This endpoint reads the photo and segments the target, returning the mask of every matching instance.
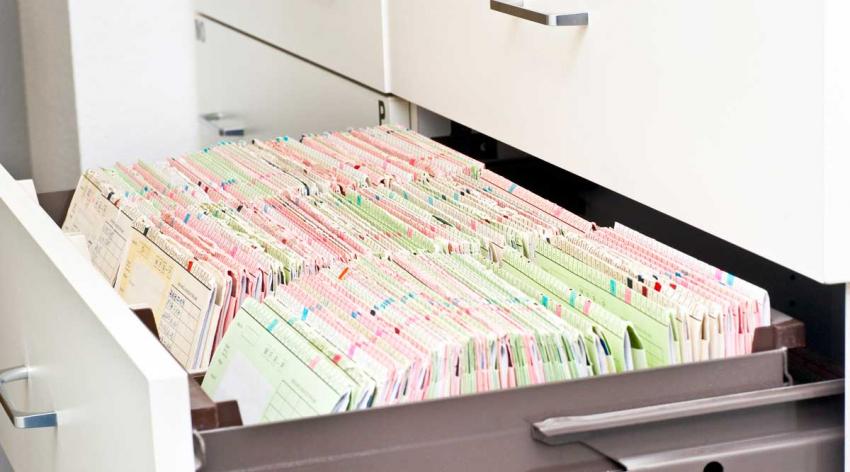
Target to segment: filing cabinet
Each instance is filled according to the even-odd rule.
[[[525,12],[486,0],[256,1],[249,6],[216,0],[199,0],[195,22],[199,103],[207,121],[204,141],[273,135],[377,124],[381,119],[410,125],[410,104],[426,107],[817,280],[842,283],[850,280],[850,257],[837,242],[850,236],[845,222],[850,200],[838,180],[845,166],[836,157],[843,151],[829,97],[837,91],[824,75],[841,50],[826,17],[832,1],[819,1],[805,9],[789,2],[719,1],[682,4],[669,0],[621,1],[541,0],[524,2]],[[1,286],[0,371],[4,369],[4,416],[23,418],[27,411],[43,412],[39,421],[56,421],[56,426],[22,430],[0,417],[0,442],[17,470],[459,470],[722,470],[838,470],[842,463],[844,384],[840,374],[808,358],[804,351],[768,344],[763,352],[749,356],[279,423],[192,432],[187,376],[116,294],[78,254],[56,225],[63,219],[62,196],[43,196],[41,208],[0,168],[0,266],[16,268]],[[528,19],[555,18],[540,11],[564,14],[566,26],[544,25]]]

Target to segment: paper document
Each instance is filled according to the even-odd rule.
[[[70,233],[80,233],[84,235],[88,244],[88,249],[93,265],[106,279],[110,284],[114,284],[119,265],[131,233],[132,220],[107,198],[108,192],[106,194],[94,183],[89,173],[81,177],[62,227],[63,231]]]
[[[198,266],[191,271],[177,260],[172,248],[167,247],[168,241],[152,229],[146,234],[134,227],[116,282],[116,289],[128,304],[141,304],[151,307],[154,314],[161,342],[184,367],[192,371],[205,370],[208,361],[204,356],[208,330],[218,321],[213,319],[216,313],[214,308],[215,284]],[[148,237],[157,234],[159,245]],[[197,261],[193,265],[201,265]]]
[[[287,420],[348,410],[352,392],[357,386],[348,376],[320,351],[266,306],[250,298],[243,305],[224,337],[205,376],[202,386],[214,401],[238,400],[244,424],[272,421]]]

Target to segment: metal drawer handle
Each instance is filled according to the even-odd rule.
[[[53,427],[57,426],[57,412],[39,412],[38,413],[18,411],[7,395],[5,384],[17,381],[28,380],[30,375],[30,368],[25,366],[20,366],[0,372],[0,404],[8,417],[15,427],[23,429]]]
[[[215,129],[219,137],[236,137],[245,135],[245,126],[241,121],[231,118],[226,117],[223,113],[215,112],[201,115],[201,119],[208,125]]]
[[[519,18],[550,26],[585,26],[589,24],[589,13],[557,14],[541,12],[524,7],[524,0],[504,1],[506,0],[490,0],[490,8],[491,10],[503,13]]]
[[[563,444],[569,441],[569,437],[574,435],[643,424],[769,405],[794,402],[842,394],[844,390],[844,380],[840,379],[790,387],[780,387],[772,389],[719,396],[666,404],[587,415],[551,418],[532,424],[532,436],[538,441],[551,445]]]

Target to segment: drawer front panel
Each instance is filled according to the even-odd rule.
[[[493,392],[285,422],[202,432],[206,445],[205,470],[210,472],[239,469],[345,470],[349,471],[390,470],[566,470],[586,463],[600,468],[578,470],[612,470],[606,458],[581,445],[549,446],[532,439],[531,424],[551,417],[589,414],[781,387],[784,381],[785,359],[783,351],[771,351],[741,357]],[[626,456],[647,453],[661,448],[692,445],[700,429],[694,418],[688,417],[672,430],[656,433],[653,441],[643,444],[645,448],[614,447],[616,443],[608,440],[602,452]],[[746,433],[783,432],[794,421],[786,414],[774,411],[761,426],[748,429]],[[610,434],[618,435],[624,444],[634,443],[623,430],[634,436],[634,429],[617,428],[598,437],[599,442]],[[816,423],[840,424],[841,419],[829,412],[820,418],[815,414],[810,415]],[[734,432],[739,428],[727,418],[727,430]]]
[[[253,0],[248,7],[244,3],[225,0],[196,0],[196,8],[199,13],[236,28],[349,77],[379,91],[389,91],[389,86],[385,78],[384,51],[383,0]]]
[[[111,288],[77,252],[61,231],[0,166],[0,266],[5,270],[0,290],[3,307],[0,317],[0,370],[27,365],[31,370],[29,380],[7,384],[8,400],[21,410],[57,411],[58,427],[16,430],[0,408],[0,443],[14,469],[19,471],[64,470],[188,470],[192,465],[192,449],[186,374],[139,322]]]
[[[244,126],[246,139],[256,137],[267,139],[285,133],[298,138],[302,133],[378,125],[380,113],[379,102],[385,101],[384,110],[388,113],[398,109],[388,105],[391,98],[375,92],[344,78],[210,20],[198,19],[203,22],[205,40],[197,43],[200,111],[205,114],[221,113],[224,117]],[[206,126],[202,142],[209,143],[222,139],[215,135],[214,127]],[[395,113],[400,116],[388,117],[403,124],[410,119],[405,114]]]
[[[397,0],[388,4],[390,58],[393,93],[767,258],[818,280],[834,282],[850,280],[850,259],[840,247],[825,255],[824,178],[824,86],[823,1],[810,3],[719,0],[690,2],[671,0],[526,0],[529,7],[566,13],[588,12],[588,26],[546,26],[490,9],[490,0]],[[830,199],[834,207],[850,212],[850,201]],[[827,272],[825,259],[835,268]],[[650,235],[653,228],[638,228]]]

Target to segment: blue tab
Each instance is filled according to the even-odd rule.
[[[512,193],[517,187],[517,185],[516,183],[512,183],[510,187],[507,189],[508,193]]]
[[[353,319],[356,319],[358,317],[358,313],[356,311],[352,311],[354,312],[351,312],[351,315]]]
[[[543,306],[548,308],[548,297],[545,295],[543,295],[541,301],[541,302]]]
[[[570,305],[574,307],[575,307],[576,292],[571,290],[570,293],[569,300],[568,300]]]
[[[735,277],[731,274],[729,273],[727,273],[726,278],[726,285],[728,286],[732,286],[734,282]]]
[[[184,218],[183,220],[184,224],[187,224],[190,219],[190,213],[187,213]]]
[[[302,321],[306,321],[309,311],[310,310],[306,307],[304,307],[302,313],[301,317]]]
[[[433,207],[434,201],[433,203],[433,198],[432,196],[428,196],[427,202],[428,202],[430,206],[431,204]]]
[[[610,279],[609,284],[610,285],[609,290],[612,295],[616,296],[617,293],[616,282],[614,279]]]
[[[266,328],[268,332],[272,332],[275,327],[276,327],[278,323],[278,319],[276,318],[275,318],[266,326]]]
[[[362,196],[358,194],[356,200],[357,205],[360,206],[362,205]]]

